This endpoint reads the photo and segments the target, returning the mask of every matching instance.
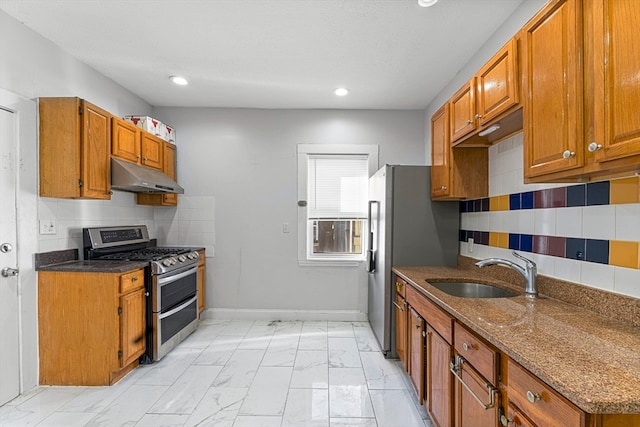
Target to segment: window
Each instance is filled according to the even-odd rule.
[[[363,145],[351,145],[343,146],[302,144],[298,146],[299,181],[298,183],[299,205],[299,259],[302,263],[358,261],[363,261],[366,247],[367,207],[368,193],[368,177],[377,169],[377,146]]]

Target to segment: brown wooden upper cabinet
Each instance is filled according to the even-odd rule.
[[[497,141],[496,135],[501,139],[510,134],[521,129],[522,123],[520,117],[506,121],[493,136],[484,139],[472,138],[482,131],[520,108],[520,97],[518,73],[518,47],[516,39],[513,38],[504,46],[461,88],[455,93],[449,101],[450,109],[450,131],[452,144],[457,145],[466,141],[468,146],[487,146]]]
[[[112,129],[112,155],[119,158],[159,170],[163,171],[163,153],[164,141],[160,138],[147,132],[141,130],[134,125],[119,118],[113,116]]]
[[[176,206],[178,199],[177,194],[173,193],[163,194],[153,194],[139,193],[137,196],[137,203],[145,205],[168,206]],[[177,177],[176,168],[176,148],[174,144],[164,141],[163,142],[163,151],[162,155],[163,161],[163,166],[162,171],[169,177],[175,181]]]
[[[63,98],[39,98],[39,148],[40,196],[46,197],[69,198],[110,199],[111,188],[110,171],[110,154],[111,114],[84,100],[76,97],[67,97]]]
[[[450,103],[444,105],[432,115],[431,122],[432,163],[431,172],[431,196],[433,200],[446,200],[487,197],[488,193],[488,149],[475,147],[460,149],[453,149],[450,140],[449,115]]]
[[[637,18],[640,14],[640,3],[636,0],[555,0],[548,4],[526,24],[519,35],[523,49],[523,90],[525,145],[525,182],[563,182],[629,174],[640,169],[640,57],[634,50],[640,43],[640,33],[637,29]]]

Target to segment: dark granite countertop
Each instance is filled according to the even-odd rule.
[[[442,308],[514,360],[530,371],[584,411],[595,414],[640,414],[640,327],[608,318],[574,305],[544,296],[534,300],[525,298],[521,289],[510,284],[475,271],[450,267],[396,267],[393,271]],[[430,285],[428,280],[473,281],[491,284],[518,291],[521,295],[511,298],[477,299],[453,297]]]
[[[37,271],[73,272],[87,272],[110,273],[124,273],[145,267],[150,264],[146,261],[104,261],[94,260],[90,261],[76,260],[41,266],[37,268]]]

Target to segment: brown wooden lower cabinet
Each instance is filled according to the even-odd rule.
[[[412,308],[410,308],[409,321],[409,375],[419,399],[421,405],[424,401],[425,363],[425,342],[426,332],[424,319]]]
[[[429,414],[436,427],[499,427],[640,427],[640,414],[587,414],[524,368],[510,359],[508,355],[498,350],[439,307],[409,283],[405,288],[406,299],[396,294],[396,341],[399,355],[408,372],[419,399]],[[464,385],[453,375],[452,368],[468,387]],[[426,339],[421,333],[426,330]]]
[[[396,352],[406,372],[409,372],[409,364],[407,348],[407,305],[405,299],[400,295],[396,293],[396,298],[394,308],[396,319]]]
[[[427,391],[427,410],[432,419],[433,423],[438,427],[450,427],[452,424],[452,412],[453,390],[452,375],[449,369],[452,353],[451,345],[443,338],[429,325],[427,325]]]
[[[113,384],[138,365],[138,357],[145,351],[145,304],[144,271],[140,269],[127,273],[67,272],[39,271],[38,278],[39,372],[41,385],[76,385],[93,386]]]

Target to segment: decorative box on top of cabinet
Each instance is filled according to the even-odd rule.
[[[637,30],[637,18],[640,14],[640,2],[633,0],[553,0],[525,25],[518,36],[523,46],[524,128],[525,182],[567,182],[627,175],[640,170],[640,95],[640,58],[634,48],[640,44],[640,34]]]
[[[39,167],[40,185],[39,194],[43,197],[100,199],[110,199],[111,195],[110,140],[111,136],[111,114],[104,110],[82,99],[75,97],[65,97],[63,98],[39,98]]]
[[[138,358],[144,353],[146,325],[145,314],[146,301],[143,268],[125,273],[71,272],[40,271],[38,275],[38,301],[40,385],[78,385],[92,386],[113,384],[138,365]]]

